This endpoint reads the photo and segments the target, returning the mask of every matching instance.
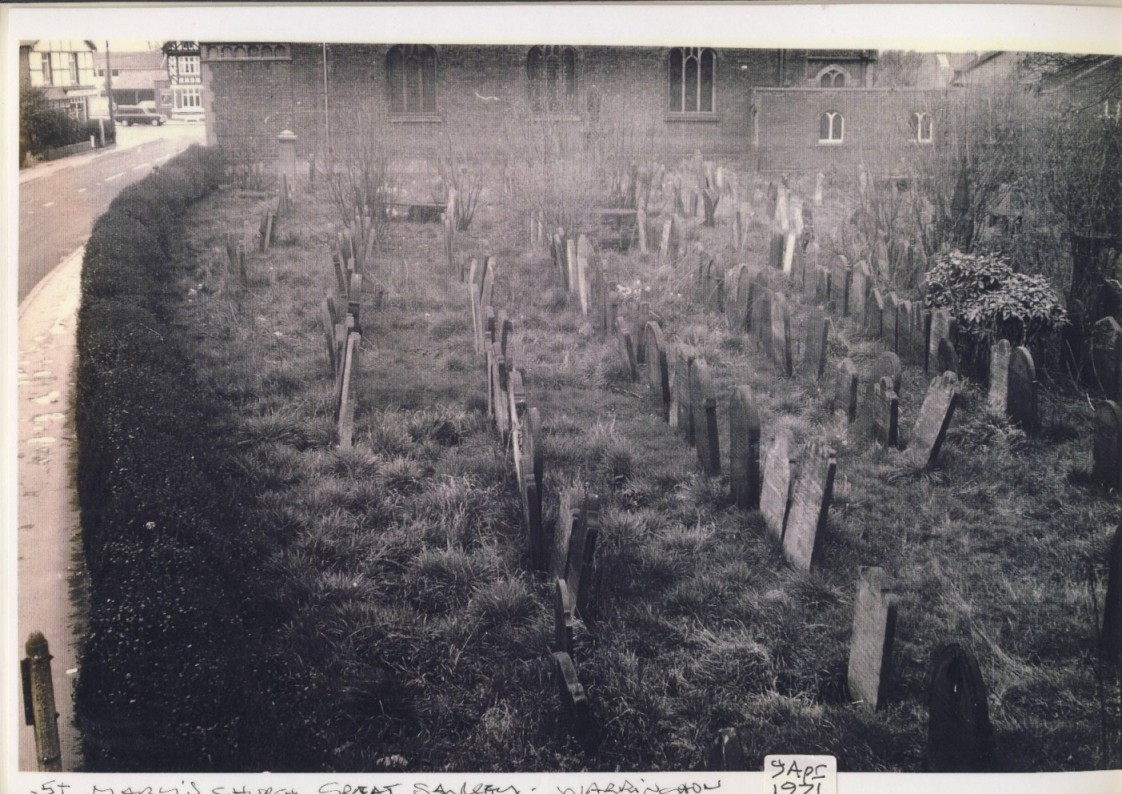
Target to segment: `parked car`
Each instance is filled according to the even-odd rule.
[[[124,126],[134,124],[163,125],[167,120],[165,116],[142,107],[122,105],[117,107],[114,116],[116,122]]]

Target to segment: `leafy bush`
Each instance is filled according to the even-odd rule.
[[[1068,324],[1067,314],[1053,288],[1045,278],[1015,272],[1004,256],[988,254],[970,254],[954,251],[937,256],[935,264],[926,275],[925,305],[929,308],[949,308],[956,321],[960,353],[966,360],[977,364],[984,360],[991,345],[1003,337],[1015,345],[1032,345],[1043,340],[1050,333]]]
[[[39,155],[50,149],[88,141],[92,135],[100,141],[100,126],[98,121],[80,122],[71,118],[66,112],[50,107],[45,94],[40,89],[26,89],[20,92],[20,124],[19,155],[21,165],[28,154]],[[106,144],[115,141],[115,128],[107,122],[105,128]]]

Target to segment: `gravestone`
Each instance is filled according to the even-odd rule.
[[[831,274],[829,268],[823,265],[819,265],[814,268],[815,302],[820,305],[828,308],[831,296]]]
[[[1004,416],[1007,409],[1009,381],[1009,370],[1011,355],[1011,346],[1008,340],[1002,339],[991,347],[989,388],[987,399],[987,410],[1000,416]]]
[[[733,330],[739,332],[750,331],[752,323],[751,313],[754,290],[753,279],[754,269],[742,265],[737,271],[736,306],[734,313],[735,323]]]
[[[752,771],[745,759],[741,743],[734,728],[727,728],[719,731],[710,747],[706,771]]]
[[[861,567],[859,573],[847,673],[847,682],[850,699],[875,712],[885,702],[891,674],[891,661],[897,611],[897,598],[893,592],[891,581],[881,567]]]
[[[791,491],[791,462],[787,430],[779,427],[764,459],[763,484],[760,497],[760,509],[769,531],[777,541],[782,541],[786,523]]]
[[[881,352],[875,361],[872,372],[872,379],[874,383],[884,376],[892,379],[892,389],[899,395],[902,382],[902,365],[898,356],[891,352]]]
[[[574,525],[579,519],[579,512],[585,499],[582,491],[575,489],[566,489],[560,493],[557,523],[554,532],[554,542],[551,557],[549,574],[556,579],[566,579],[571,539]]]
[[[1120,444],[1122,440],[1122,408],[1112,400],[1103,400],[1096,409],[1094,417],[1093,461],[1092,476],[1095,481],[1110,489],[1120,489],[1120,472],[1122,465],[1120,458]]]
[[[570,543],[570,556],[566,580],[570,582],[578,616],[584,617],[587,613],[587,606],[590,595],[595,551],[600,528],[600,501],[598,496],[586,495],[579,522],[580,532],[574,530],[573,537]]]
[[[852,275],[848,262],[845,257],[840,255],[835,258],[830,276],[830,301],[836,311],[844,315],[848,313],[849,305],[849,293]]]
[[[743,509],[758,509],[760,505],[760,439],[761,429],[759,413],[750,386],[738,386],[729,405],[730,433],[730,489],[734,504]]]
[[[1012,421],[1021,426],[1026,433],[1033,434],[1039,430],[1040,422],[1037,390],[1038,386],[1033,358],[1028,348],[1022,346],[1014,349],[1009,358],[1007,411]]]
[[[759,280],[753,287],[752,327],[756,342],[756,346],[767,358],[772,359],[772,291]]]
[[[909,456],[915,465],[930,467],[934,466],[955,410],[958,399],[958,379],[954,372],[945,372],[932,380],[919,413],[912,436]]]
[[[882,377],[876,383],[873,416],[873,434],[876,441],[883,446],[894,447],[898,446],[898,399],[897,394],[892,388],[892,380],[888,377]]]
[[[664,421],[668,418],[667,413],[671,400],[669,383],[668,356],[659,325],[654,321],[649,321],[644,328],[644,345],[646,352],[648,364],[648,383],[660,407],[660,415]]]
[[[578,678],[576,669],[569,654],[562,651],[553,652],[560,699],[565,716],[571,722],[575,733],[584,733],[591,718],[591,710],[585,691]]]
[[[555,649],[571,655],[573,651],[572,646],[575,623],[574,611],[575,605],[566,581],[560,578],[555,578],[554,599],[555,635],[554,641]]]
[[[895,293],[891,293],[885,298],[882,319],[883,330],[882,338],[888,351],[899,353],[899,328],[898,330],[900,300]]]
[[[800,570],[810,570],[816,553],[825,534],[836,469],[836,458],[833,450],[824,444],[814,444],[805,457],[798,480],[792,488],[791,503],[782,541],[785,559]]]
[[[482,355],[483,351],[482,338],[483,315],[481,309],[482,271],[477,260],[472,257],[470,264],[468,284],[471,307],[476,355]]]
[[[827,346],[832,327],[831,321],[820,308],[812,308],[808,314],[806,342],[803,361],[803,370],[816,382],[820,381],[825,372],[827,356]]]
[[[676,425],[689,444],[694,444],[695,429],[693,425],[690,386],[690,371],[697,354],[696,349],[687,345],[681,344],[676,347],[676,358],[674,370],[673,397],[674,404],[672,409],[676,416]]]
[[[903,362],[913,364],[922,363],[922,352],[917,349],[915,328],[916,316],[915,307],[911,301],[900,299],[897,305],[897,352]]]
[[[959,363],[956,350],[953,345],[948,339],[944,338],[939,340],[937,351],[934,360],[938,371],[959,373]]]
[[[771,323],[771,355],[782,376],[790,378],[793,374],[793,365],[791,345],[790,317],[785,298],[782,293],[776,292],[772,300],[770,309]]]
[[[1122,669],[1122,528],[1116,528],[1113,537],[1109,552],[1109,563],[1107,584],[1103,608],[1103,624],[1100,643],[1100,649],[1102,657],[1117,668]]]
[[[870,291],[869,299],[866,303],[865,312],[865,331],[872,339],[881,339],[884,335],[884,316],[886,312],[885,300],[879,288],[874,288]]]
[[[328,352],[328,359],[333,373],[337,373],[337,367],[335,337],[335,320],[329,304],[329,300],[326,299],[321,302],[321,321]]]
[[[708,477],[720,475],[719,433],[717,425],[716,402],[711,376],[706,361],[700,356],[695,359],[690,371],[690,397],[697,455],[703,472]]]
[[[578,279],[577,241],[566,236],[565,241],[565,258],[566,278],[567,288],[570,293],[575,291],[580,293],[580,287]]]
[[[834,409],[844,412],[849,423],[854,422],[857,416],[859,380],[859,373],[851,358],[847,357],[838,364],[835,384]]]
[[[925,771],[949,773],[988,772],[993,765],[993,734],[988,715],[987,694],[976,659],[970,651],[955,642],[936,649],[930,662],[927,681],[929,717]]]
[[[926,358],[928,371],[932,364],[936,364],[937,372],[941,373],[952,368],[944,366],[940,359],[940,342],[945,339],[953,352],[954,336],[954,322],[949,310],[945,308],[933,309],[930,315],[930,329],[928,335],[927,354]],[[956,365],[953,371],[958,371]]]
[[[532,567],[537,570],[546,568],[546,541],[542,517],[543,480],[544,474],[540,414],[537,407],[530,407],[526,412],[526,420],[523,426],[523,461],[522,468],[525,480],[523,488],[524,507],[526,514],[531,562]]]
[[[1094,324],[1092,339],[1092,361],[1098,381],[1107,397],[1114,399],[1118,397],[1122,383],[1120,368],[1122,364],[1122,328],[1114,317],[1105,317]]]
[[[622,362],[627,369],[630,380],[634,381],[638,380],[639,376],[638,367],[634,345],[630,333],[625,331],[620,331],[617,335],[617,342]]]
[[[576,251],[576,279],[578,295],[580,303],[582,315],[587,317],[592,309],[592,290],[590,266],[591,246],[585,235],[580,235],[577,242]],[[594,327],[599,325],[594,322]]]
[[[354,426],[355,398],[352,392],[354,382],[357,376],[359,346],[362,336],[356,332],[351,332],[348,336],[344,356],[343,375],[338,415],[338,445],[341,450],[350,450],[352,446]]]
[[[851,279],[848,294],[848,316],[854,318],[856,322],[864,323],[866,319],[866,304],[869,286],[871,282],[871,275],[867,263],[861,261],[854,266],[851,272]]]
[[[659,253],[661,260],[672,263],[674,258],[671,246],[672,220],[668,218],[664,223],[661,232]]]
[[[641,365],[647,363],[645,342],[645,328],[647,323],[650,319],[650,304],[646,300],[639,303],[635,321],[633,325],[632,338],[635,344],[636,363]]]

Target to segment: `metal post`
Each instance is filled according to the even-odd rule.
[[[32,718],[35,737],[38,771],[62,771],[60,743],[57,721],[58,715],[56,710],[50,662],[51,658],[47,641],[42,633],[36,632],[29,636],[25,646],[27,655],[23,667],[25,678],[25,697],[30,695],[30,709],[25,705],[26,715]]]

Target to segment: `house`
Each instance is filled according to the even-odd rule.
[[[117,105],[138,105],[143,102],[150,102],[156,112],[168,115],[169,108],[168,80],[164,54],[156,51],[98,53],[95,57],[95,70],[102,96],[94,115],[108,117],[108,107],[107,92],[111,89],[113,102]]]
[[[21,42],[19,48],[20,89],[39,88],[43,90],[50,106],[66,112],[77,121],[87,121],[90,117],[90,101],[98,95],[99,87],[94,68],[94,54],[97,50],[96,44],[88,40],[35,40]]]
[[[197,42],[181,41],[168,41],[163,46],[162,50],[165,56],[169,89],[169,117],[177,119],[196,120],[202,115],[202,82],[199,46]]]
[[[604,125],[626,129],[651,157],[670,162],[699,153],[750,170],[813,171],[862,165],[872,171],[893,172],[900,153],[938,146],[940,131],[930,105],[932,94],[946,89],[923,88],[886,90],[870,87],[879,54],[870,50],[791,50],[694,47],[502,46],[395,44],[366,45],[244,42],[201,42],[202,102],[207,115],[208,142],[249,158],[274,156],[276,135],[286,128],[298,134],[298,154],[320,158],[350,131],[379,129],[379,143],[399,157],[431,158],[452,142],[479,157],[503,158],[511,142],[523,140],[518,124]]]

